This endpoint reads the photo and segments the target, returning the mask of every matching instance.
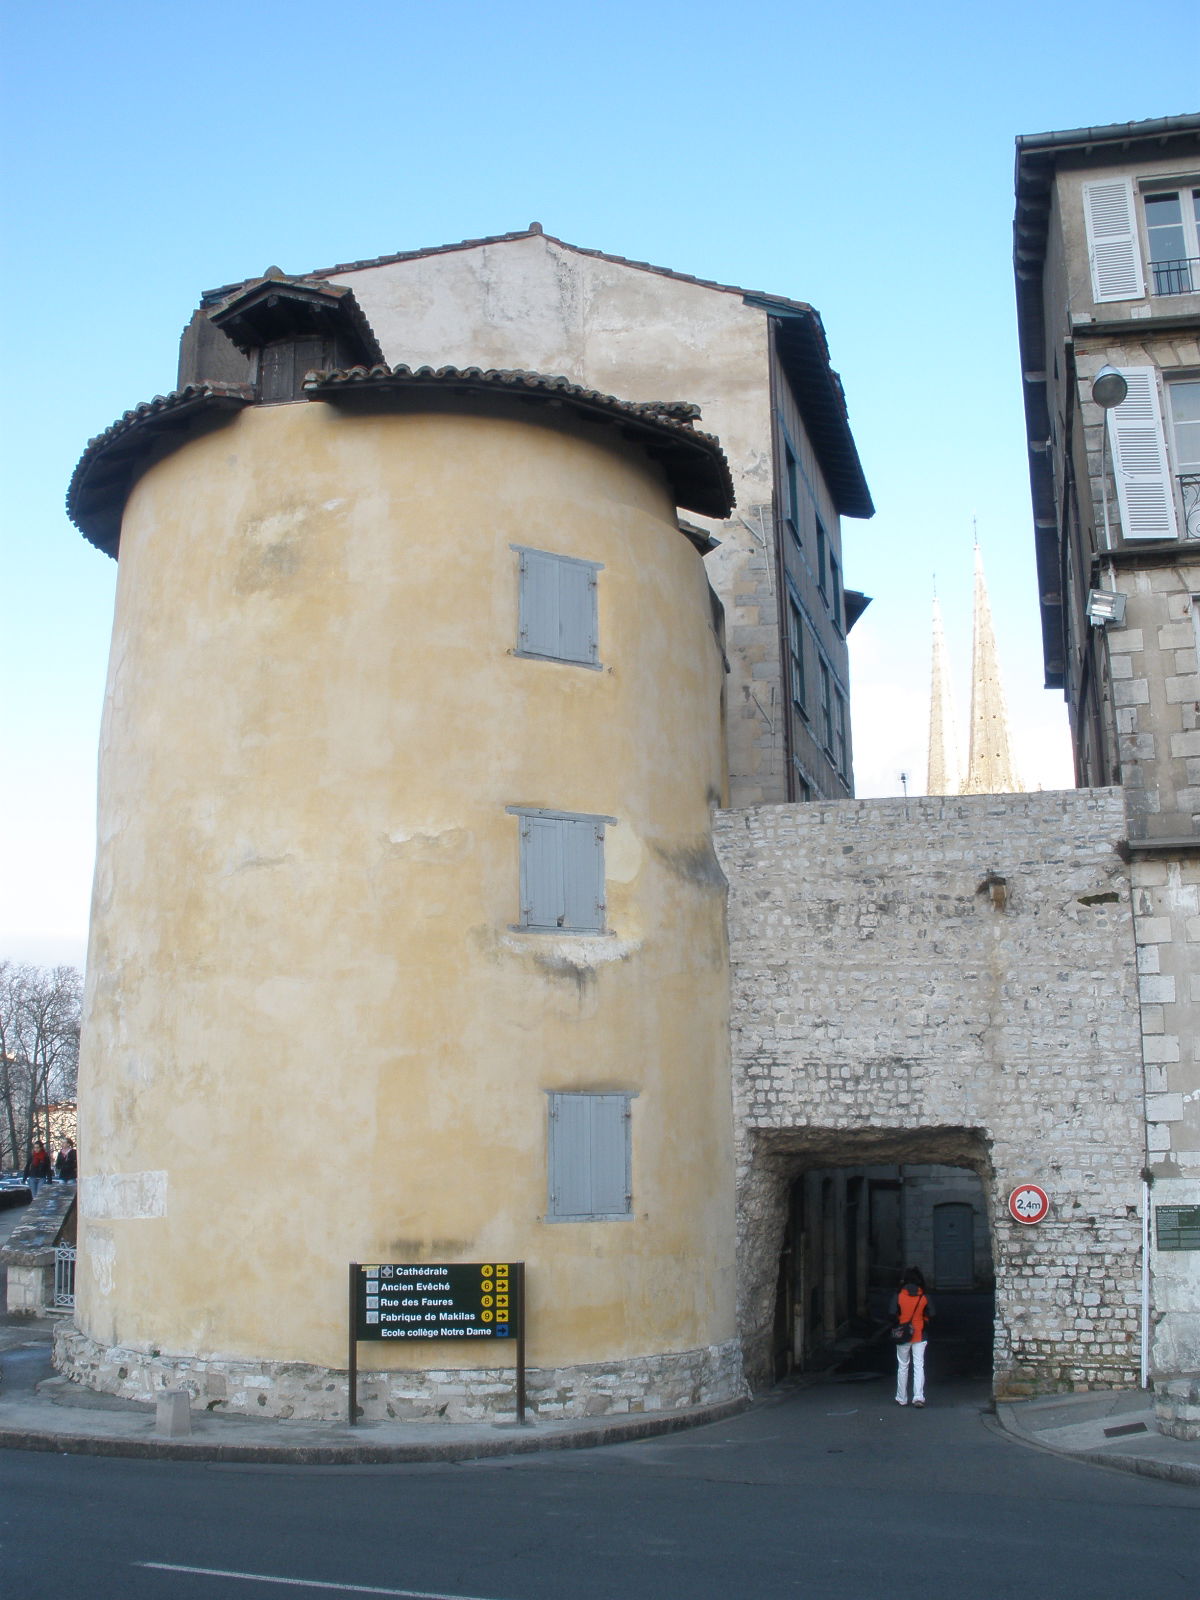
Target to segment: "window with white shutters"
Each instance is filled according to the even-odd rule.
[[[601,564],[513,545],[519,558],[518,655],[532,656],[599,668],[597,578]]]
[[[1120,368],[1129,388],[1125,401],[1108,412],[1109,436],[1123,538],[1164,540],[1178,537],[1174,493],[1168,462],[1157,382],[1157,370],[1152,367]]]
[[[548,1097],[548,1221],[620,1220],[632,1215],[632,1184],[631,1095],[627,1093],[551,1093]]]
[[[508,807],[509,813],[518,817],[520,829],[519,870],[520,915],[516,928],[529,931],[595,934],[605,932],[606,912],[604,860],[604,829],[615,822],[615,818],[557,812],[533,807]]]
[[[1085,222],[1094,299],[1099,302],[1141,299],[1145,294],[1132,179],[1123,177],[1085,183],[1082,190]]]

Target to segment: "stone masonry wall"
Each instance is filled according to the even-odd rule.
[[[735,1117],[739,1144],[740,1316],[750,1376],[764,1374],[788,1185],[805,1168],[874,1161],[941,1162],[972,1168],[985,1184],[996,1272],[995,1389],[1003,1394],[1137,1383],[1139,1353],[1140,1174],[1145,1158],[1138,993],[1121,790],[877,801],[758,807],[719,814],[717,848],[729,883]],[[1023,1179],[1039,1182],[1052,1198],[1048,1219],[1031,1227],[1010,1219],[1006,1198]]]
[[[169,1389],[184,1389],[194,1410],[308,1421],[341,1421],[347,1414],[348,1371],[295,1363],[204,1359],[102,1345],[68,1323],[55,1330],[54,1364],[63,1375],[87,1387],[127,1399],[148,1400]],[[745,1394],[739,1342],[731,1342],[677,1353],[555,1368],[529,1368],[526,1375],[528,1411],[543,1420],[664,1412],[737,1401]],[[492,1368],[389,1371],[363,1368],[357,1374],[356,1400],[367,1421],[390,1419],[451,1423],[511,1419],[515,1414],[515,1373],[511,1365]]]
[[[1197,672],[1196,592],[1200,591],[1200,559],[1184,546],[1177,561],[1147,568],[1119,568],[1115,579],[1127,598],[1126,626],[1106,632],[1124,782],[1133,836],[1146,844],[1135,854],[1132,869],[1147,1096],[1148,1152],[1153,1208],[1200,1205],[1200,981],[1196,961],[1200,942],[1200,676]],[[1156,1229],[1151,1244],[1153,1307],[1151,1365],[1159,1373],[1200,1371],[1200,1257],[1195,1250],[1158,1250]],[[1161,340],[1149,353],[1165,368],[1178,364]]]

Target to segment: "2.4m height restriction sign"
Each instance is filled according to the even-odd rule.
[[[1019,1185],[1010,1193],[1008,1204],[1009,1212],[1017,1222],[1027,1225],[1040,1223],[1049,1212],[1050,1202],[1046,1191],[1036,1184],[1027,1182]]]

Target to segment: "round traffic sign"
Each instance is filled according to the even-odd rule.
[[[1011,1192],[1008,1202],[1009,1212],[1017,1222],[1028,1225],[1039,1223],[1048,1215],[1050,1202],[1046,1191],[1036,1184],[1028,1182],[1019,1185]]]

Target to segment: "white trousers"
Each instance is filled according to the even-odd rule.
[[[910,1365],[912,1369],[912,1402],[924,1402],[925,1361],[926,1340],[919,1343],[897,1345],[897,1379],[896,1400],[901,1404],[908,1404],[908,1380]]]

